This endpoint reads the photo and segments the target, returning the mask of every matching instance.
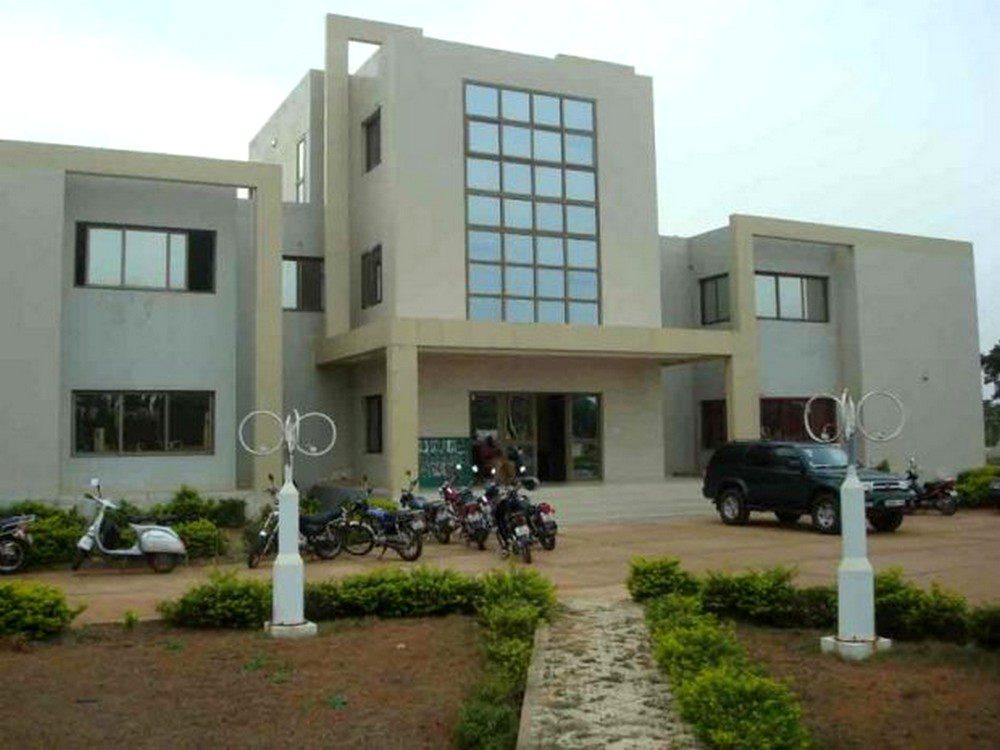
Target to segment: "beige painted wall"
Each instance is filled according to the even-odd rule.
[[[471,391],[572,392],[594,392],[602,394],[604,427],[604,478],[608,481],[636,481],[660,479],[663,475],[663,435],[661,411],[660,365],[655,362],[634,360],[442,355],[422,354],[419,359],[419,433],[421,437],[451,437],[469,434],[469,395]]]

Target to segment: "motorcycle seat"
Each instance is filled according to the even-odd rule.
[[[301,527],[322,527],[339,517],[343,512],[341,508],[334,508],[317,514],[307,515],[300,515],[299,521]]]

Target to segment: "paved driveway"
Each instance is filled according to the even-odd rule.
[[[793,530],[780,527],[763,515],[746,527],[726,527],[703,506],[689,508],[679,485],[677,504],[656,505],[656,492],[646,491],[647,500],[633,509],[637,515],[658,512],[664,516],[656,520],[603,521],[624,513],[622,503],[602,499],[597,487],[578,494],[559,487],[550,489],[563,522],[556,550],[536,553],[534,567],[552,579],[563,594],[591,599],[623,598],[629,558],[638,555],[679,557],[691,571],[787,565],[797,566],[802,584],[835,582],[840,546],[839,537],[820,536],[803,525]],[[935,580],[962,593],[974,601],[1000,601],[1000,514],[990,511],[963,511],[950,518],[933,515],[908,517],[897,534],[869,535],[871,559],[877,569],[900,565],[909,577],[925,585]],[[63,587],[72,603],[88,605],[79,622],[118,621],[129,608],[144,618],[154,617],[157,601],[177,596],[218,568],[264,578],[270,576],[269,566],[250,572],[237,563],[219,566],[191,564],[166,575],[154,575],[143,566],[121,570],[96,561],[75,574],[65,570],[30,573],[22,577]],[[430,541],[420,562],[475,574],[507,563],[499,558],[493,544],[483,553],[459,544],[439,545]],[[391,551],[383,559],[342,557],[328,562],[309,560],[306,565],[307,578],[317,580],[402,564]]]

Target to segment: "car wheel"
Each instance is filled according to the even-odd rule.
[[[742,493],[738,488],[725,488],[719,495],[717,501],[717,509],[723,523],[729,525],[741,525],[745,524],[749,515]]]
[[[876,532],[887,533],[897,531],[903,520],[903,516],[902,512],[884,512],[873,515],[870,519],[872,525]]]
[[[832,494],[823,494],[816,499],[812,511],[812,523],[814,528],[821,533],[828,534],[836,534],[840,532],[839,500]]]
[[[775,514],[780,524],[785,525],[795,525],[798,521],[801,515],[800,513],[785,511],[776,511]]]

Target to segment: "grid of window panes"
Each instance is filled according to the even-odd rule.
[[[465,150],[468,278],[468,319],[553,323],[600,324],[599,240],[595,116],[593,100],[473,83],[465,84]]]

